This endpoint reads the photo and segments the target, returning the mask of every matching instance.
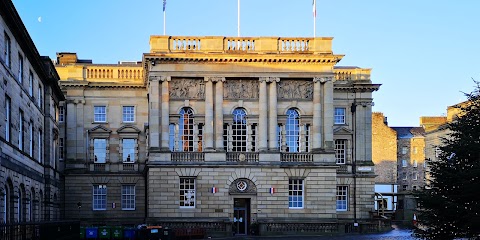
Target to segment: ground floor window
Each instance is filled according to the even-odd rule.
[[[347,211],[348,203],[348,187],[346,186],[337,186],[336,201],[336,210],[339,211]]]
[[[184,177],[180,178],[180,199],[179,204],[180,202],[180,207],[190,208],[194,208],[195,206],[195,178],[182,178]]]
[[[303,208],[304,206],[304,183],[303,179],[290,179],[289,182],[289,208]]]
[[[122,188],[122,210],[135,210],[135,186],[133,185],[123,185]]]
[[[93,210],[106,210],[107,196],[107,186],[105,185],[93,185]]]

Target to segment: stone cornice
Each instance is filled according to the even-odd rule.
[[[381,84],[360,84],[356,85],[334,85],[334,89],[335,91],[352,92],[373,92],[379,90]]]

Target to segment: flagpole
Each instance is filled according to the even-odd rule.
[[[238,0],[238,4],[237,9],[238,10],[237,15],[237,36],[240,37],[240,0]]]
[[[313,21],[313,36],[315,39],[316,35],[316,0],[313,0],[313,18],[314,16]]]
[[[166,35],[166,0],[163,0],[163,35]]]

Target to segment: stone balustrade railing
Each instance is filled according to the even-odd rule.
[[[144,75],[144,71],[141,65],[121,66],[123,65],[70,65],[62,67],[57,67],[57,71],[59,75],[61,80],[82,80],[106,82],[130,82],[143,81]]]
[[[354,67],[349,68],[347,67],[343,67],[341,68],[334,68],[334,72],[335,80],[338,81],[342,81],[361,80],[365,80],[369,81],[370,77],[371,69],[366,69]]]
[[[212,36],[197,37],[191,36],[150,36],[150,53],[175,53],[188,52],[221,53],[233,53],[237,52],[248,53],[300,53],[323,54],[332,54],[332,48],[331,46],[333,38],[329,37],[309,38],[294,38],[272,37],[234,37]]]

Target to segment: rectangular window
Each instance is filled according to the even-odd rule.
[[[277,126],[277,149],[281,149],[282,145],[282,126],[283,125],[279,124]]]
[[[135,210],[135,186],[133,185],[122,185],[122,201],[122,210]]]
[[[413,160],[413,167],[417,168],[418,167],[418,163],[417,160]]]
[[[43,105],[42,107],[43,101],[43,92],[42,87],[40,84],[38,87],[38,96],[37,103],[40,109],[43,109]]]
[[[106,110],[106,106],[94,106],[94,122],[105,122],[107,121]]]
[[[23,56],[19,53],[18,55],[19,61],[18,78],[19,83],[22,83],[23,81],[23,73],[24,65]]]
[[[407,154],[407,149],[408,151],[407,147],[402,147],[402,154]]]
[[[107,186],[105,185],[93,185],[93,210],[106,210],[107,202]]]
[[[122,148],[123,162],[135,162],[135,149],[136,143],[135,139],[123,139],[122,142]]]
[[[198,135],[197,140],[198,138],[197,147],[197,151],[202,152],[203,150],[203,129],[204,125],[203,123],[199,123],[198,126]]]
[[[65,111],[64,106],[59,106],[59,117],[58,121],[60,122],[64,122]]]
[[[413,177],[412,175],[413,180],[418,180],[418,172],[413,172]]]
[[[172,152],[176,150],[175,147],[175,124],[171,123],[170,125],[169,123],[169,148],[171,152],[172,150]]]
[[[339,211],[347,211],[348,207],[348,186],[337,186],[336,197],[336,210]]]
[[[304,207],[303,201],[304,199],[304,188],[303,179],[289,179],[289,208],[295,209],[299,209]]]
[[[228,131],[229,127],[228,123],[224,123],[223,126],[223,134],[224,146],[224,150],[227,151],[228,151],[228,138],[229,136]]]
[[[339,139],[335,140],[335,149],[336,163],[339,164],[345,164],[346,162],[346,142],[347,140],[342,139]]]
[[[34,130],[33,123],[32,120],[29,124],[29,156],[32,157],[33,157],[33,152],[34,146],[33,147],[34,134]]]
[[[106,153],[107,143],[107,139],[94,139],[94,163],[106,163]]]
[[[408,189],[408,185],[402,185],[402,189],[403,191],[407,191]]]
[[[407,160],[406,159],[402,159],[402,167],[407,167]]]
[[[64,158],[64,138],[59,138],[59,160],[63,160]]]
[[[310,124],[306,124],[306,128],[305,129],[306,133],[305,134],[306,148],[306,152],[309,152],[310,150]]]
[[[20,110],[19,113],[19,127],[18,132],[19,130],[18,139],[18,148],[23,151],[24,145],[23,146],[24,142],[24,115],[23,111]]]
[[[134,122],[135,120],[135,107],[133,106],[123,106],[123,122]]]
[[[11,99],[7,96],[5,96],[6,101],[5,104],[5,114],[6,112],[5,121],[6,121],[5,128],[5,140],[8,142],[10,142],[11,128]]]
[[[33,96],[33,73],[31,70],[29,73],[29,85],[28,92],[31,97]]]
[[[8,68],[11,68],[11,42],[10,38],[6,32],[4,32],[4,48],[5,46],[4,53],[4,57],[5,63]]]
[[[345,124],[345,117],[346,109],[344,108],[335,108],[334,117],[334,124]]]
[[[43,143],[42,141],[43,139],[43,135],[42,130],[39,130],[38,135],[38,161],[41,163],[43,160],[43,145],[42,147]]]
[[[185,208],[194,208],[195,206],[195,197],[196,193],[195,184],[195,178],[185,178],[181,177],[180,180],[180,199],[179,204],[180,202],[180,207]]]

